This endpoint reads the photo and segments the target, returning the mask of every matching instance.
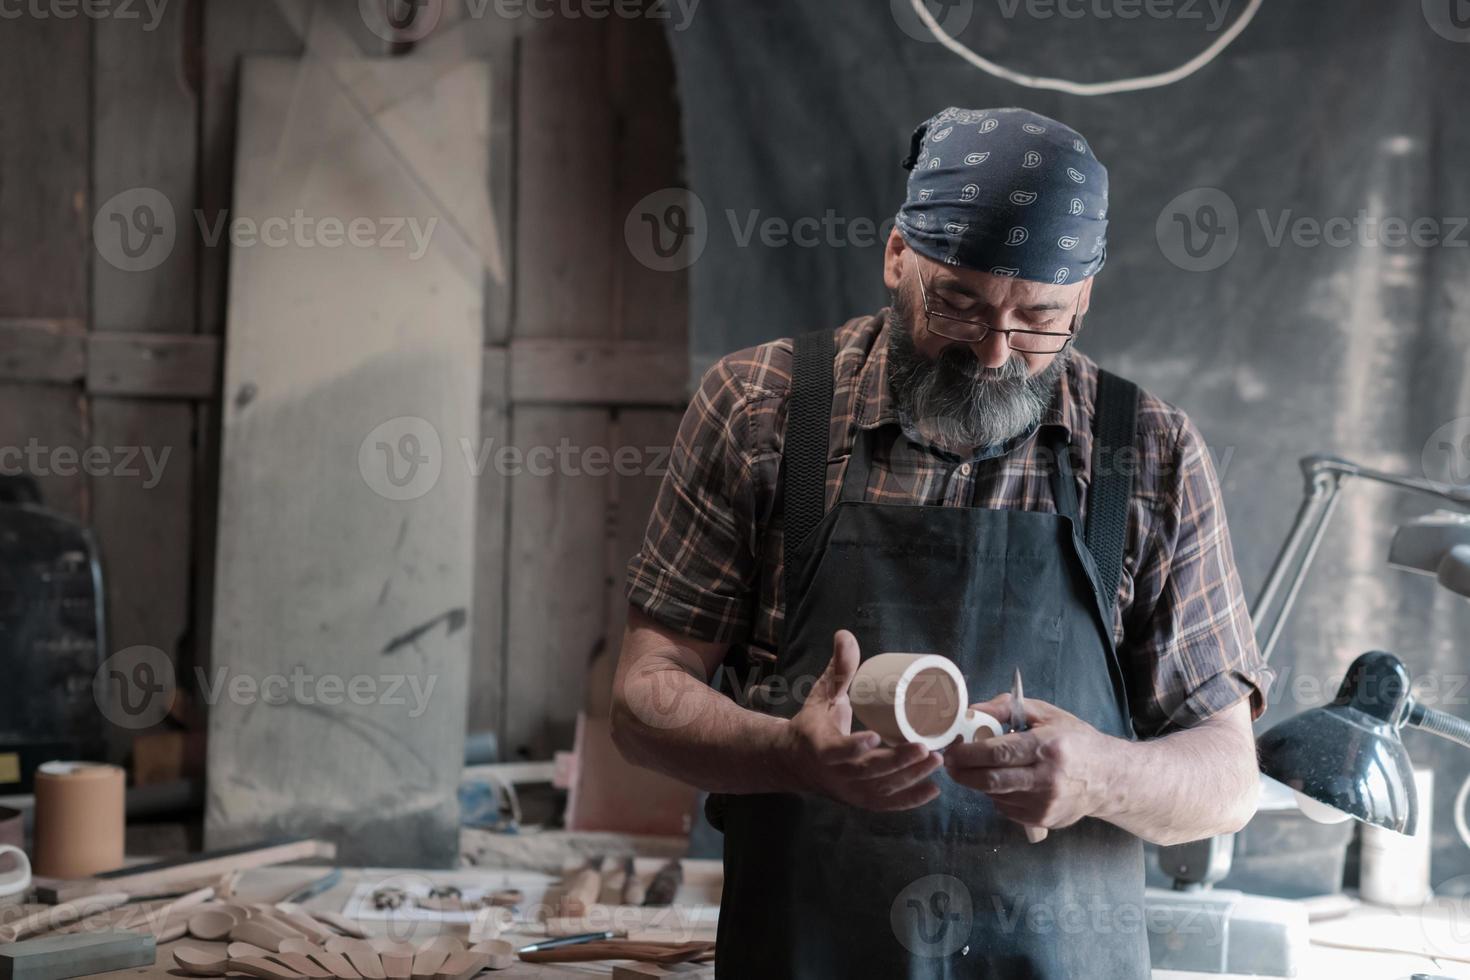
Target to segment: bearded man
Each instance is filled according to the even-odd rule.
[[[1240,829],[1254,812],[1257,780],[1251,721],[1263,708],[1266,682],[1235,565],[1216,475],[1202,437],[1183,412],[1100,368],[1075,348],[1106,253],[1107,173],[1081,135],[1057,121],[1022,109],[948,109],[921,124],[913,138],[906,198],[885,247],[882,272],[893,305],[839,327],[726,355],[706,375],[683,421],[675,454],[627,580],[631,606],[615,691],[614,736],[627,758],[712,792],[710,820],[725,833],[725,889],[720,913],[717,976],[733,978],[1144,978],[1150,969],[1143,915],[1143,841],[1178,843]],[[854,728],[849,687],[862,659],[891,650],[949,657],[990,716],[1009,721],[1013,672],[1025,676],[1025,722],[999,736],[933,750]],[[722,692],[709,684],[725,666],[741,680]]]

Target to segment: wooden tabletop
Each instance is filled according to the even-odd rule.
[[[1470,959],[1470,899],[1435,901],[1422,908],[1399,910],[1362,906],[1339,918],[1314,924],[1304,977],[1330,977],[1334,980],[1383,980],[1421,973],[1453,980],[1470,980],[1470,963],[1457,962],[1454,957]],[[522,881],[527,872],[498,872],[481,869],[450,872],[409,872],[381,870],[346,870],[339,885],[306,903],[312,908],[341,911],[360,882],[395,875],[418,875],[449,883],[477,878],[482,885],[501,885],[500,878],[511,875]],[[238,895],[244,901],[277,901],[296,888],[320,877],[327,868],[292,867],[259,869],[242,875]],[[613,964],[518,964],[494,975],[509,980],[546,980],[612,976]],[[171,950],[182,944],[210,949],[219,945],[184,939],[161,946],[155,965],[96,975],[107,980],[173,980],[185,976],[174,967]],[[527,923],[501,935],[518,946],[545,937],[544,928]],[[1226,975],[1154,971],[1153,980],[1233,980]],[[376,935],[396,934],[398,926],[381,922],[363,921],[364,930]],[[467,937],[468,925],[452,924],[433,927],[439,932]],[[714,938],[702,925],[697,929],[684,929],[680,939]],[[1376,945],[1401,952],[1375,952],[1338,948],[1342,945]],[[693,980],[713,977],[712,967],[687,975]]]

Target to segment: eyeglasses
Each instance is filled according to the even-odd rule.
[[[912,259],[920,289],[923,311],[927,320],[929,332],[943,338],[964,343],[977,343],[983,341],[991,332],[1002,334],[1011,350],[1033,354],[1049,354],[1062,352],[1075,337],[1080,314],[1075,309],[1066,331],[995,328],[981,322],[965,318],[952,309],[947,309],[941,296],[931,302],[917,258]],[[1080,293],[1076,303],[1080,308]]]

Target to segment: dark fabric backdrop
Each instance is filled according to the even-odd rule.
[[[1189,79],[1162,89],[1091,98],[1020,88],[980,72],[918,33],[906,0],[744,0],[702,4],[685,27],[669,32],[681,87],[690,187],[704,210],[692,269],[692,357],[697,372],[726,351],[844,320],[883,304],[879,237],[865,226],[891,220],[905,187],[900,165],[913,126],[942,106],[1025,106],[1064,121],[1084,134],[1111,172],[1110,257],[1097,286],[1081,349],[1191,413],[1216,454],[1243,579],[1254,597],[1299,500],[1299,456],[1330,450],[1372,466],[1439,477],[1470,462],[1437,449],[1446,431],[1470,433],[1470,387],[1464,375],[1470,347],[1470,230],[1469,32],[1450,29],[1453,0],[1340,0],[1330,4],[1267,0],[1256,20],[1220,59]],[[1351,484],[1273,663],[1281,674],[1264,725],[1329,699],[1351,658],[1370,647],[1392,650],[1438,688],[1438,705],[1470,717],[1465,688],[1470,604],[1383,562],[1393,525],[1432,506],[1369,484]],[[1221,26],[1204,0],[1152,8],[1173,15],[1125,19],[1128,0],[1088,0],[1083,17],[1044,16],[1050,6],[998,0],[958,0],[942,19],[969,47],[1014,69],[1087,82],[1171,69],[1207,46]],[[1454,834],[1450,802],[1470,767],[1470,752],[1411,732],[1405,739],[1416,762],[1436,768],[1434,880],[1448,891],[1467,891],[1470,856]],[[1380,218],[1431,219],[1443,244],[1421,246],[1353,241],[1336,245],[1292,238],[1293,222],[1353,219],[1362,211]],[[800,242],[761,241],[760,222],[816,219]],[[1207,222],[1211,203],[1225,232],[1210,240],[1195,223],[1195,260],[1181,247],[1180,221]],[[1234,0],[1223,15],[1228,24],[1245,6]]]

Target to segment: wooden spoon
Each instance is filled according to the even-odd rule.
[[[270,954],[270,958],[286,965],[306,977],[316,980],[328,980],[333,977],[332,972],[320,965],[311,958],[310,954],[318,948],[305,938],[283,939],[279,951]]]
[[[217,941],[226,938],[238,923],[235,913],[225,906],[219,906],[198,911],[188,918],[188,933],[198,939],[209,941]]]
[[[328,951],[337,953],[345,957],[354,969],[368,980],[387,980],[378,952],[366,940],[335,937],[328,941],[325,947]]]
[[[236,942],[228,943],[226,951],[230,958],[269,958],[271,951],[246,942]]]
[[[420,945],[414,957],[412,969],[412,980],[434,980],[444,963],[450,956],[464,951],[464,946],[457,938],[446,936],[438,936]]]
[[[311,916],[344,934],[351,937],[362,939],[368,938],[367,933],[354,921],[338,913],[326,910],[308,910]]]
[[[317,947],[310,955],[313,960],[330,971],[337,980],[362,980],[362,974],[341,954]]]
[[[294,903],[280,902],[274,907],[277,915],[283,918],[297,929],[319,944],[324,943],[336,934],[323,925],[301,906]]]
[[[498,970],[510,968],[516,961],[515,948],[508,942],[500,940],[488,940],[477,944],[462,952],[451,954],[441,967],[436,980],[469,980],[482,970]]]
[[[285,939],[292,938],[273,928],[261,916],[236,924],[230,931],[229,938],[234,941],[246,942],[273,952],[279,951],[281,942]]]
[[[272,905],[261,903],[255,906],[259,920],[277,931],[282,932],[285,937],[295,936],[310,937],[310,932],[296,924],[284,913],[278,910]]]
[[[410,943],[380,937],[369,941],[374,949],[379,953],[384,972],[388,980],[410,980],[416,948]]]
[[[333,977],[337,980],[361,980],[361,974],[342,956],[306,939],[287,939],[281,943],[281,955],[294,954],[309,958],[317,966],[328,971],[324,975]]]
[[[183,972],[198,976],[222,976],[228,971],[240,972],[271,980],[303,980],[303,975],[281,964],[265,958],[257,957],[236,958],[196,949],[185,947],[174,950],[175,962]]]

